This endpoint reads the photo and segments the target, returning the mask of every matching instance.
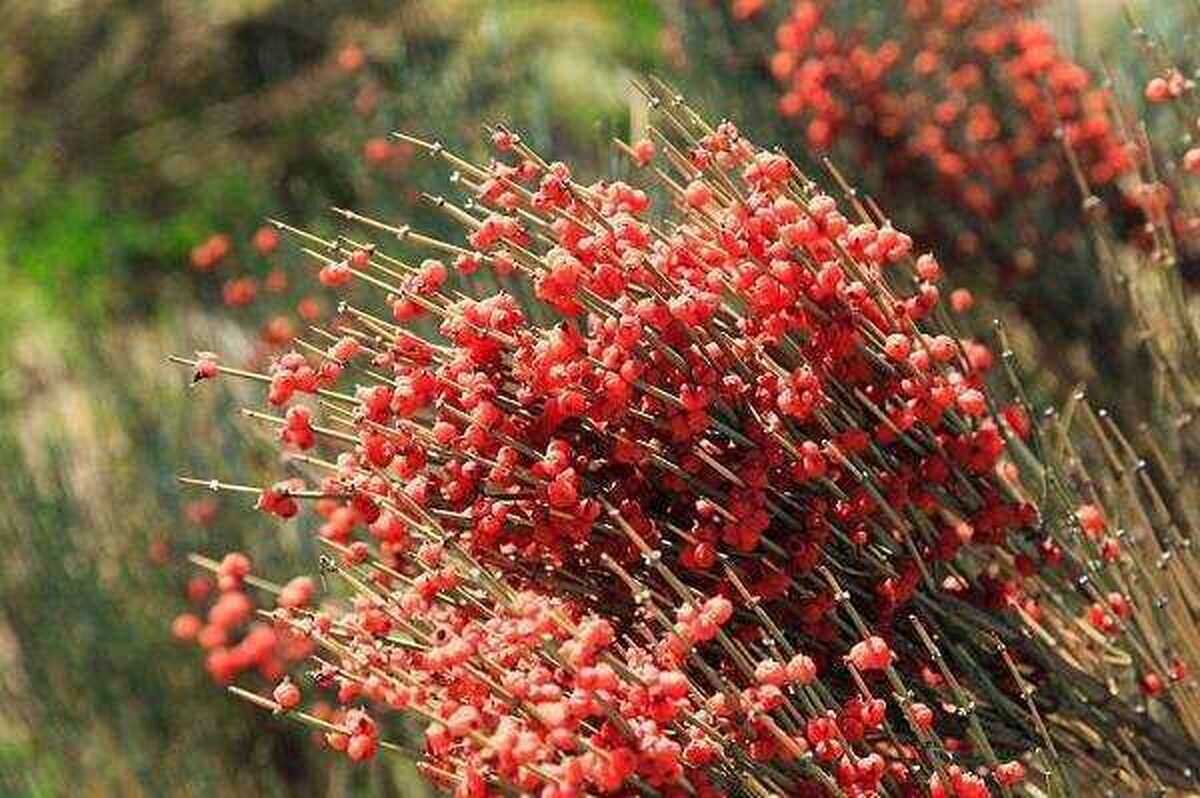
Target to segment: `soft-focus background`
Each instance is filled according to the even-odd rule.
[[[186,553],[244,548],[268,573],[313,570],[306,523],[282,528],[232,501],[179,491],[176,473],[255,480],[271,464],[269,450],[231,411],[238,400],[224,385],[189,391],[186,373],[165,363],[165,356],[218,346],[229,361],[252,360],[333,300],[308,293],[285,253],[262,254],[250,242],[267,215],[322,227],[330,204],[368,209],[436,229],[441,222],[416,200],[418,191],[442,185],[442,172],[386,137],[399,128],[480,153],[483,122],[510,120],[542,151],[575,163],[582,175],[602,175],[613,163],[611,137],[627,137],[640,112],[630,81],[650,72],[674,81],[709,115],[737,117],[751,135],[803,157],[802,136],[779,119],[770,72],[771,18],[789,3],[643,0],[382,1],[174,0],[159,2],[7,0],[0,15],[0,467],[0,795],[264,795],[421,794],[410,768],[393,762],[353,771],[308,742],[305,733],[232,699],[206,675],[198,649],[171,641],[171,618],[188,607]],[[1121,50],[1113,2],[1051,3],[1043,15],[1079,57]],[[1068,326],[1054,356],[1084,367],[1063,369],[1062,379],[1104,379],[1085,354],[1097,327]],[[1071,273],[1049,270],[1030,277],[1036,293],[1078,303]],[[981,299],[1022,326],[1020,307],[996,283],[983,280]]]

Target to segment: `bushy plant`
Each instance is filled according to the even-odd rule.
[[[1183,152],[1152,153],[1136,121],[1146,80],[1162,91],[1181,91],[1191,68],[1182,58],[1188,47],[1168,48],[1156,32],[1117,27],[1106,39],[1107,71],[1074,52],[1054,22],[1057,5],[1034,1],[922,0],[900,3],[798,1],[779,3],[696,2],[687,27],[698,58],[721,58],[739,66],[742,83],[756,87],[758,103],[775,108],[778,122],[817,154],[854,171],[865,194],[881,200],[898,192],[922,198],[890,210],[899,225],[947,257],[956,280],[975,289],[990,309],[1020,322],[1014,334],[1023,352],[1048,364],[1036,388],[1058,394],[1074,382],[1087,381],[1101,401],[1134,417],[1147,413],[1152,400],[1145,384],[1130,385],[1118,375],[1147,367],[1145,355],[1127,339],[1135,323],[1118,291],[1097,276],[1102,255],[1086,233],[1097,202],[1106,208],[1115,238],[1153,249],[1144,231],[1153,209],[1142,178],[1155,157],[1161,173],[1186,169]],[[1195,207],[1174,200],[1171,223],[1182,275],[1190,274],[1197,249]],[[1194,120],[1184,116],[1169,130],[1155,123],[1153,141],[1164,143],[1193,137]],[[1165,3],[1146,11],[1155,23],[1176,16],[1183,31],[1190,14],[1185,5]],[[1101,14],[1090,9],[1085,22],[1109,32]],[[1133,97],[1128,93],[1130,75],[1139,84]],[[1083,206],[1081,184],[1092,204]]]
[[[672,91],[643,90],[656,115],[650,139],[619,146],[653,184],[638,189],[622,177],[583,183],[564,162],[547,162],[503,125],[492,130],[495,159],[476,165],[435,142],[401,134],[398,139],[448,163],[466,199],[425,198],[465,231],[460,243],[352,210],[337,211],[347,230],[331,236],[285,226],[332,290],[359,284],[385,298],[382,312],[357,299],[258,373],[225,366],[219,353],[183,358],[198,383],[237,377],[262,384],[268,411],[245,411],[277,435],[290,475],[266,486],[192,476],[185,483],[257,496],[258,510],[287,521],[310,501],[319,518],[322,580],[273,584],[240,553],[201,563],[215,571],[235,629],[249,619],[251,589],[276,596],[259,620],[314,649],[309,678],[285,678],[270,692],[233,688],[242,697],[325,731],[325,744],[361,762],[384,750],[414,754],[433,783],[466,796],[512,791],[557,796],[596,792],[975,796],[1186,787],[1196,766],[1195,566],[1188,533],[1117,428],[1082,403],[1087,435],[1031,411],[1004,335],[999,355],[962,331],[969,293],[941,302],[942,266],[834,172],[833,194],[784,155],[755,147],[730,121],[711,127]],[[424,721],[424,745],[416,752],[392,734],[397,713]],[[210,663],[232,654],[215,633],[206,641]]]

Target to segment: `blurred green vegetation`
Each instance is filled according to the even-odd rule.
[[[324,206],[397,195],[395,179],[383,182],[361,161],[364,140],[403,127],[477,150],[482,121],[515,120],[532,140],[563,155],[590,160],[607,144],[596,136],[597,125],[622,130],[632,74],[659,67],[660,13],[654,0],[579,0],[307,3],[227,2],[169,2],[9,3],[0,23],[7,58],[0,70],[0,142],[7,156],[0,164],[0,249],[2,274],[35,283],[42,291],[95,310],[154,310],[161,278],[182,266],[190,247],[212,230],[253,227],[265,213],[308,219]],[[338,51],[350,44],[363,49],[367,63],[352,75],[337,66]],[[378,92],[378,110],[366,115],[352,110],[355,93]]]

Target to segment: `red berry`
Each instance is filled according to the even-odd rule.
[[[1024,782],[1026,775],[1026,771],[1024,766],[1018,761],[1014,760],[998,765],[993,772],[997,782],[1006,787],[1012,787]]]
[[[654,143],[648,139],[642,139],[632,144],[631,149],[635,160],[638,165],[643,167],[649,164],[654,158],[656,151]]]
[[[974,305],[974,298],[972,293],[968,289],[960,288],[953,291],[950,296],[950,304],[955,313],[963,314],[971,310]]]
[[[888,336],[884,344],[884,350],[888,357],[895,362],[903,362],[908,356],[911,350],[911,344],[908,336],[900,333],[895,333]]]
[[[1167,80],[1162,77],[1155,77],[1150,80],[1145,89],[1145,95],[1148,100],[1153,103],[1162,103],[1172,98],[1170,86]]]
[[[350,44],[342,47],[337,54],[337,62],[338,66],[343,72],[350,73],[356,72],[362,68],[366,61],[366,55],[362,48],[355,44]]]
[[[934,719],[933,711],[926,705],[922,703],[913,703],[909,708],[909,715],[915,727],[924,731],[928,731],[932,728]]]
[[[855,644],[851,649],[847,658],[855,667],[862,671],[887,669],[892,662],[894,655],[886,641],[882,637],[873,636]]]
[[[684,198],[687,204],[693,208],[702,208],[709,204],[712,200],[713,196],[712,190],[703,181],[697,180],[693,180],[686,188],[684,192]]]
[[[254,247],[260,254],[265,255],[271,254],[278,248],[280,237],[276,229],[270,226],[263,226],[256,231],[252,239],[252,243]]]
[[[1161,695],[1165,687],[1163,680],[1156,672],[1148,672],[1142,678],[1140,682],[1140,686],[1143,693],[1147,696],[1153,698]]]
[[[290,710],[298,706],[301,700],[301,694],[299,689],[290,679],[286,679],[274,688],[273,694],[273,698],[283,711]]]
[[[816,680],[817,674],[817,668],[816,664],[811,657],[802,654],[798,654],[789,661],[787,665],[787,674],[789,679],[802,685],[807,685],[812,683]]]
[[[205,379],[211,379],[219,374],[218,357],[215,353],[209,352],[198,352],[193,374],[193,382],[198,382]]]
[[[176,617],[172,623],[172,633],[175,638],[182,641],[190,641],[196,638],[203,626],[201,619],[195,615],[190,613],[185,613]]]
[[[974,389],[967,389],[959,393],[956,401],[957,405],[962,412],[969,416],[978,418],[984,416],[987,412],[987,405],[984,395],[981,391]]]
[[[1080,526],[1088,537],[1094,540],[1098,539],[1106,531],[1107,525],[1103,513],[1099,507],[1094,504],[1086,504],[1079,507],[1076,513]]]
[[[931,254],[923,254],[917,259],[916,266],[916,270],[919,277],[922,281],[931,282],[937,281],[941,275],[941,269],[937,260]]]
[[[1184,170],[1189,173],[1195,175],[1200,175],[1200,147],[1193,147],[1186,152],[1182,159],[1182,165]]]

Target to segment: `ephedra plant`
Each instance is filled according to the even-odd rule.
[[[198,380],[240,378],[262,383],[266,407],[244,413],[277,435],[287,473],[260,487],[197,475],[184,483],[249,495],[261,512],[287,520],[309,507],[321,517],[319,573],[278,584],[239,553],[195,562],[216,572],[221,591],[207,620],[185,615],[175,632],[201,640],[213,677],[230,683],[280,646],[309,657],[309,668],[266,685],[230,686],[240,697],[320,731],[325,744],[357,761],[393,754],[413,757],[433,785],[457,795],[924,796],[946,797],[1182,794],[1193,787],[1200,762],[1200,708],[1194,674],[1200,659],[1200,574],[1189,522],[1118,427],[1082,397],[1058,415],[1030,407],[1001,327],[998,350],[965,334],[972,297],[959,290],[942,299],[941,265],[835,174],[816,180],[780,153],[757,148],[731,121],[712,125],[658,83],[642,90],[655,113],[649,139],[619,145],[637,178],[582,182],[564,162],[547,162],[506,126],[492,129],[495,160],[473,165],[436,142],[401,134],[416,150],[445,162],[461,198],[426,197],[464,230],[450,242],[360,211],[337,210],[344,232],[330,238],[277,222],[332,290],[373,289],[375,300],[346,299],[329,325],[313,328],[261,373],[228,367],[211,351],[180,359]],[[404,716],[424,727],[417,745],[399,734]]]
[[[791,0],[784,2],[694,0],[692,53],[712,53],[743,66],[743,79],[756,107],[773,107],[785,143],[793,142],[853,169],[859,188],[877,196],[921,197],[889,207],[896,224],[942,255],[954,281],[980,290],[980,298],[1022,321],[1013,331],[1018,348],[1045,363],[1035,388],[1059,392],[1074,382],[1089,381],[1096,395],[1123,412],[1139,416],[1149,409],[1148,384],[1121,378],[1148,363],[1127,340],[1138,322],[1105,280],[1097,279],[1099,253],[1085,230],[1094,219],[1079,201],[1078,174],[1108,214],[1106,225],[1116,241],[1149,250],[1159,243],[1142,232],[1148,220],[1173,238],[1179,266],[1194,293],[1200,222],[1195,210],[1145,190],[1148,145],[1134,120],[1143,101],[1165,105],[1152,116],[1162,119],[1191,102],[1195,64],[1168,55],[1196,50],[1193,44],[1173,40],[1169,49],[1148,32],[1122,26],[1118,2],[1106,13],[1087,3],[1057,3],[1040,0],[906,0],[902,2]],[[1063,21],[1072,10],[1089,29],[1115,28],[1096,58],[1077,56]],[[1183,32],[1196,28],[1195,4],[1183,2],[1152,3],[1156,24]],[[1195,115],[1170,129],[1154,123],[1150,132],[1158,144],[1195,141]],[[1180,171],[1200,169],[1200,152],[1178,161]],[[1169,161],[1158,152],[1160,173],[1187,150],[1187,142]],[[1072,150],[1074,165],[1062,156],[1064,144]],[[1127,77],[1142,83],[1130,93]]]

